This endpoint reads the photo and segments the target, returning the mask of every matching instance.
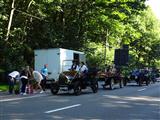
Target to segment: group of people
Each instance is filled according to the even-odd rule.
[[[17,71],[14,71],[8,74],[9,88],[9,94],[13,94],[14,91],[16,94],[21,93],[19,94],[26,95],[27,93],[27,88],[33,87],[33,83],[35,87],[35,90],[40,89],[40,93],[43,93],[45,91],[46,81],[46,80],[48,76],[48,71],[47,66],[49,65],[45,64],[43,68],[42,68],[40,72],[36,70],[34,70],[28,66],[24,67],[21,72]],[[88,73],[88,69],[84,62],[82,62],[79,64],[78,65],[76,61],[73,61],[73,63],[70,69],[68,70],[72,70],[77,71],[77,72],[81,78],[85,78],[86,76],[87,71]],[[18,86],[17,84],[18,82]]]
[[[9,88],[9,94],[13,94],[14,91],[16,94],[21,93],[19,94],[26,95],[27,93],[27,88],[30,88],[31,90],[31,86],[33,85],[34,82],[36,87],[35,90],[39,88],[40,89],[40,93],[43,93],[45,90],[46,80],[48,76],[48,72],[47,65],[46,63],[43,68],[42,68],[40,72],[35,70],[34,70],[28,66],[24,67],[21,72],[17,71],[14,71],[8,74]],[[19,83],[18,84],[18,85],[15,84]],[[16,87],[17,86],[19,87]]]
[[[68,70],[73,70],[78,72],[79,73],[79,77],[84,78],[85,78],[88,71],[88,68],[83,61],[80,63],[80,65],[76,62],[78,61],[72,61],[72,65],[70,69]]]

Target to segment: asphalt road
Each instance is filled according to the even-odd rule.
[[[131,84],[123,88],[119,88],[112,90],[104,90],[100,87],[98,93],[94,94],[90,89],[86,90],[79,96],[75,96],[71,94],[65,93],[61,93],[58,95],[54,96],[49,92],[42,94],[37,94],[24,96],[8,97],[1,97],[0,102],[0,120],[160,120],[160,83],[152,84],[148,86],[144,86],[140,87],[131,83]]]

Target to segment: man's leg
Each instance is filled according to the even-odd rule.
[[[41,85],[43,91],[45,91],[45,88],[46,80],[41,80],[40,86]]]
[[[9,82],[9,94],[12,94],[13,93],[14,85],[14,79],[11,77],[8,78]]]

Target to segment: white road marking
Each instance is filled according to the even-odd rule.
[[[7,102],[11,101],[20,100],[31,98],[40,97],[45,96],[47,96],[43,94],[42,96],[42,94],[40,95],[28,96],[17,98],[13,98],[3,99],[3,97],[1,101],[0,99],[0,102]]]
[[[52,110],[44,112],[44,113],[48,113],[47,114],[59,111],[71,108],[81,106],[81,104],[75,104],[77,105],[73,105],[65,107]]]
[[[139,91],[143,91],[147,89],[145,88],[141,89],[137,90]]]

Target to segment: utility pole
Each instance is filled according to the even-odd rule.
[[[15,0],[13,0],[12,3],[12,7],[11,11],[8,25],[6,38],[5,41],[8,41],[10,32],[10,30],[12,22],[13,15],[15,10],[14,6],[15,4]]]

